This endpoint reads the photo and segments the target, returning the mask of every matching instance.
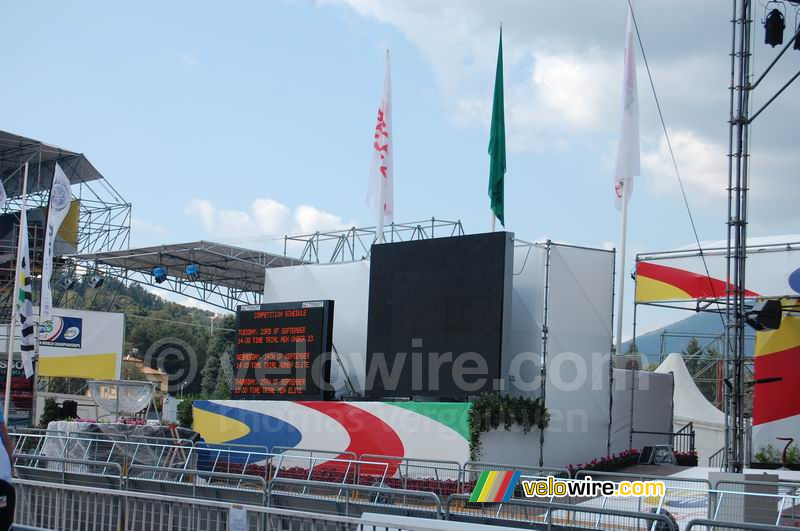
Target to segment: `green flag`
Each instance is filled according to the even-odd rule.
[[[492,112],[490,138],[488,150],[490,157],[490,166],[488,192],[490,199],[491,210],[504,227],[504,176],[506,169],[505,131],[504,114],[502,43],[502,30],[501,28]]]

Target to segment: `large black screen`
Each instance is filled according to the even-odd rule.
[[[367,394],[372,397],[434,397],[444,399],[458,399],[499,389],[505,324],[510,323],[510,296],[513,255],[513,234],[505,232],[374,245],[371,252],[367,353]],[[485,362],[481,371],[477,355]],[[449,363],[446,353],[451,353]]]
[[[237,336],[236,355],[234,363],[235,377],[233,396],[238,399],[309,399],[316,400],[328,398],[330,394],[325,389],[330,381],[330,355],[332,343],[333,300],[239,306],[237,313]]]

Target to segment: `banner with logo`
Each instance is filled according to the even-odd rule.
[[[120,313],[99,312],[54,308],[52,318],[41,322],[39,326],[39,376],[70,377],[93,379],[119,379],[124,338],[124,315]]]

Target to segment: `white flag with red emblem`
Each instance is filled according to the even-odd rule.
[[[615,203],[618,210],[622,210],[623,198],[629,201],[632,191],[633,176],[640,176],[639,110],[635,55],[633,37],[634,25],[630,11],[628,16],[625,55],[624,60],[623,107],[622,125],[615,171]]]
[[[393,223],[393,150],[391,100],[391,83],[389,53],[387,49],[386,57],[384,89],[382,99],[377,112],[377,120],[373,137],[372,156],[367,198],[367,202],[378,219],[378,226],[382,229],[384,223]]]

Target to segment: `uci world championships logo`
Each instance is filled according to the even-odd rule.
[[[51,195],[51,207],[56,211],[61,212],[68,206],[71,198],[70,188],[63,183],[58,181],[53,184]]]
[[[82,329],[82,318],[74,317],[62,317],[54,316],[51,320],[44,321],[40,326],[40,345],[43,346],[81,349]]]

